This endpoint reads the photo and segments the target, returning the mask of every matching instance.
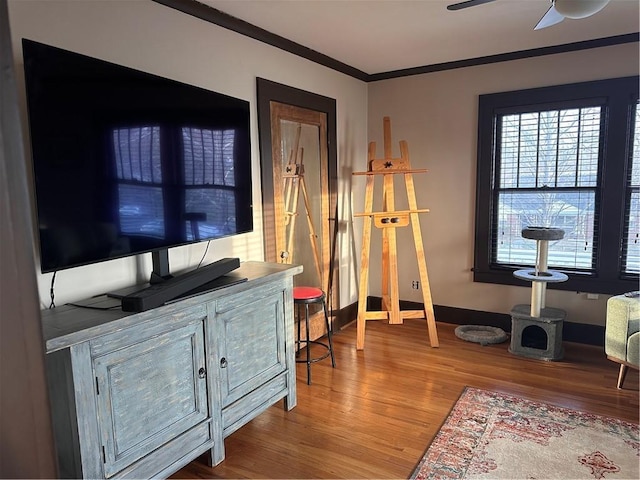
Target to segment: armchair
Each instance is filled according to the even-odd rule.
[[[627,367],[638,369],[640,361],[640,292],[632,292],[612,297],[607,302],[605,333],[605,352],[608,359],[621,364],[616,388],[621,388],[627,372]]]

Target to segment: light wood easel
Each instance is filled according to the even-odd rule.
[[[413,178],[413,173],[426,173],[426,169],[411,169],[407,141],[400,141],[401,158],[392,158],[390,117],[384,117],[384,159],[375,159],[376,149],[375,141],[369,144],[368,157],[368,172],[353,172],[353,175],[366,175],[366,184],[364,213],[354,214],[364,218],[357,324],[357,350],[364,349],[366,320],[388,320],[389,324],[402,324],[404,319],[415,318],[426,318],[431,347],[439,346],[422,238],[418,214],[430,211],[417,208]],[[424,310],[400,310],[399,301],[396,228],[407,226],[411,223],[416,252],[424,305]],[[367,302],[371,232],[372,218],[376,227],[382,230],[382,311],[367,311]],[[404,175],[409,210],[395,210],[394,193],[394,175]],[[383,176],[383,211],[373,212],[374,181],[376,176]]]
[[[293,256],[295,236],[295,229],[296,219],[298,215],[298,205],[300,192],[302,192],[303,202],[305,209],[307,221],[309,229],[309,237],[315,265],[319,281],[322,282],[320,259],[315,230],[311,214],[311,210],[304,177],[304,168],[303,161],[304,149],[299,146],[302,125],[300,123],[297,129],[293,148],[290,153],[283,177],[284,181],[284,199],[285,229],[288,229],[286,252],[288,252],[287,256],[282,258],[282,263],[292,264],[293,260]]]

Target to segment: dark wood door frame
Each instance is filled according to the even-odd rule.
[[[337,155],[336,122],[336,103],[335,99],[302,90],[257,77],[258,119],[260,146],[262,191],[264,240],[265,261],[277,261],[276,255],[277,251],[275,241],[275,215],[271,124],[271,101],[325,113],[327,120],[329,213],[332,217],[328,219],[330,227],[330,248],[331,253],[329,283],[329,288],[333,286],[335,239],[337,204]],[[331,291],[328,296],[332,298]]]
[[[336,123],[336,103],[334,99],[264,79],[257,78],[258,118],[262,175],[263,229],[265,261],[278,261],[278,251],[276,239],[277,217],[277,210],[282,211],[282,194],[276,195],[274,180],[274,158],[273,143],[279,129],[272,132],[275,111],[286,111],[288,106],[297,108],[294,116],[317,116],[318,112],[326,118],[326,122],[322,121],[323,127],[326,123],[326,150],[323,146],[319,147],[326,152],[327,167],[321,175],[321,182],[326,182],[326,190],[328,194],[328,208],[323,206],[324,214],[329,218],[322,218],[323,225],[314,227],[321,233],[323,240],[323,286],[326,290],[330,321],[335,324],[335,315],[339,310],[338,278],[336,254],[337,212],[337,156]],[[315,339],[325,333],[320,311],[313,313],[311,324],[311,337]],[[328,245],[328,256],[324,249]],[[278,107],[272,109],[272,104]]]

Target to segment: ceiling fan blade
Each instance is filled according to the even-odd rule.
[[[467,0],[458,3],[452,4],[447,6],[447,10],[454,11],[483,4],[495,1],[496,0]]]
[[[534,28],[534,30],[539,30],[559,23],[563,21],[565,17],[556,11],[554,5],[552,5]]]

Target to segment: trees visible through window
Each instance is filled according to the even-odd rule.
[[[580,108],[501,115],[497,117],[499,148],[496,155],[498,183],[496,187],[497,200],[496,223],[496,263],[510,265],[535,265],[536,243],[521,237],[521,229],[531,226],[562,228],[565,232],[564,238],[549,245],[549,265],[591,271],[594,264],[594,228],[601,115],[601,107]]]
[[[562,228],[565,232],[564,239],[549,244],[549,267],[568,273],[569,281],[557,288],[606,293],[616,293],[637,288],[640,257],[639,219],[640,195],[640,136],[637,105],[638,77],[619,79],[481,96],[479,112],[479,144],[476,222],[476,249],[474,275],[476,281],[517,284],[512,275],[513,270],[536,264],[536,242],[522,238],[521,229],[532,226]]]

